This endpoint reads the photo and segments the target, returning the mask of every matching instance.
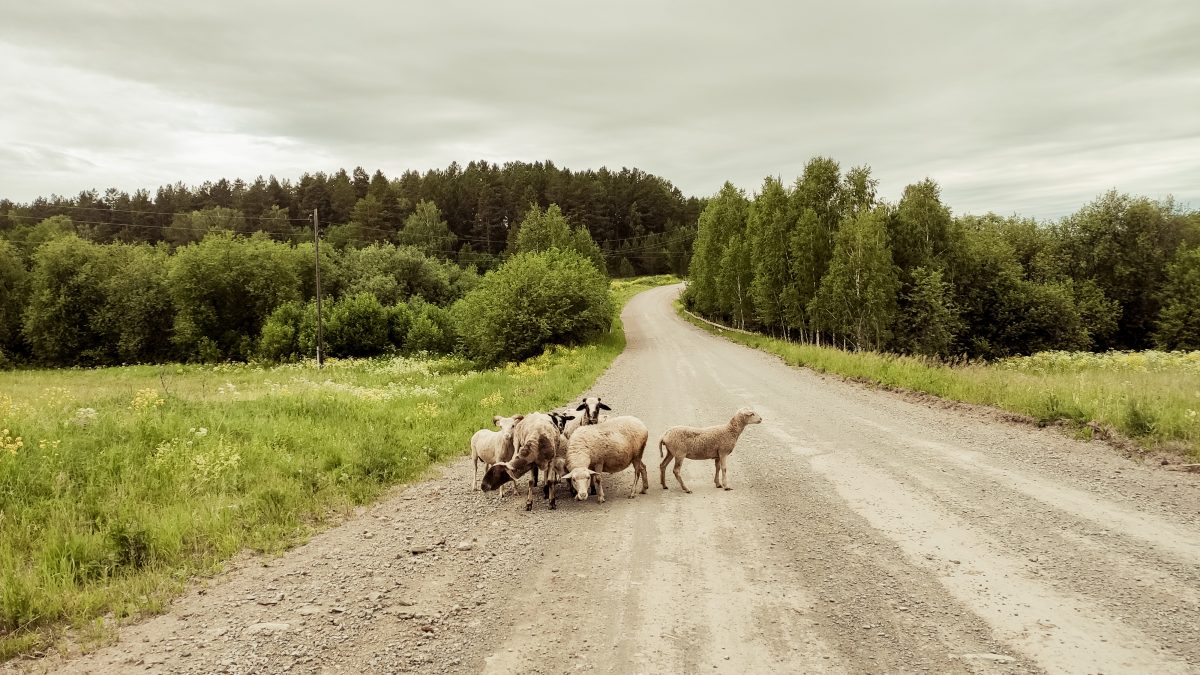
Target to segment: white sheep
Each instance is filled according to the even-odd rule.
[[[636,495],[638,477],[642,480],[641,494],[649,488],[647,470],[642,458],[648,439],[648,430],[640,420],[631,416],[619,416],[601,423],[581,427],[571,436],[566,455],[566,474],[562,477],[571,483],[575,491],[577,500],[586,501],[590,485],[595,484],[600,504],[606,500],[600,473],[616,473],[631,465],[634,467],[634,491],[629,495],[631,499]]]
[[[549,480],[553,460],[562,453],[562,435],[550,416],[544,413],[529,413],[514,427],[513,442],[516,451],[509,461],[497,464],[488,469],[481,483],[481,490],[488,491],[499,488],[506,482],[517,480],[526,473],[533,472],[528,487],[526,510],[533,510],[533,489],[538,468],[544,474],[544,493],[549,500],[551,509],[556,508],[555,482]]]
[[[524,418],[524,414],[511,417],[504,417],[497,415],[493,417],[493,424],[501,430],[495,431],[488,429],[480,429],[470,439],[471,453],[471,458],[474,464],[474,475],[471,485],[474,490],[478,481],[478,467],[481,462],[485,464],[485,473],[493,465],[510,460],[514,454],[515,448],[513,441],[514,427]]]
[[[663,489],[667,489],[665,476],[667,465],[674,459],[673,473],[684,492],[691,493],[681,478],[681,468],[684,459],[712,459],[715,463],[714,483],[716,487],[731,490],[727,478],[727,457],[731,454],[740,435],[747,425],[761,423],[763,419],[749,407],[743,407],[737,411],[728,424],[703,427],[674,426],[666,430],[659,442],[660,454],[663,458],[660,467],[660,478]]]

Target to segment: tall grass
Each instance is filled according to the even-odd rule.
[[[834,348],[794,343],[759,335],[725,330],[700,322],[680,309],[682,315],[694,325],[736,342],[778,355],[788,363],[892,388],[919,391],[950,400],[992,406],[1023,415],[1045,424],[1063,421],[1077,425],[1080,430],[1109,427],[1146,446],[1162,446],[1200,457],[1200,352],[1115,352],[1106,354],[1050,352],[991,363],[950,365],[925,358],[868,352],[849,352]]]
[[[0,649],[0,659],[45,647],[65,625],[85,629],[106,613],[122,618],[160,610],[193,574],[210,572],[242,549],[278,552],[380,495],[389,486],[419,477],[430,464],[465,453],[470,433],[489,424],[492,415],[551,408],[573,398],[593,382],[624,347],[624,334],[615,315],[612,331],[585,346],[556,347],[522,363],[482,371],[457,358],[392,358],[334,361],[318,372],[310,362],[270,367],[246,364],[0,372]],[[674,279],[620,281],[613,290],[618,308],[639,291]]]

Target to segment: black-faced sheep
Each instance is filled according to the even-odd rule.
[[[566,474],[562,477],[572,484],[577,500],[583,501],[587,499],[590,487],[594,482],[600,503],[606,501],[601,474],[619,472],[632,465],[634,469],[634,491],[630,495],[630,499],[636,495],[638,477],[642,480],[641,492],[645,493],[648,487],[647,471],[642,458],[648,439],[648,430],[640,420],[631,416],[620,416],[595,425],[587,425],[577,430],[570,439],[566,455]]]
[[[686,492],[691,493],[681,478],[681,468],[684,458],[701,460],[712,459],[715,463],[714,483],[716,487],[731,490],[727,478],[727,457],[733,450],[740,435],[747,425],[761,423],[763,419],[750,408],[742,407],[727,424],[704,427],[673,426],[665,431],[659,443],[660,453],[663,457],[660,467],[660,478],[663,489],[667,489],[665,476],[667,465],[674,459],[673,472],[681,488]]]

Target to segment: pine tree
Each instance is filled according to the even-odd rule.
[[[399,243],[417,247],[428,255],[447,258],[453,254],[456,237],[451,233],[436,204],[431,201],[420,201],[415,210],[405,221],[404,227],[397,237]]]

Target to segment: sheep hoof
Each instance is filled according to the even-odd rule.
[[[525,509],[527,511],[532,511],[533,506],[532,502],[527,502]]]
[[[726,491],[730,491],[733,489],[730,487],[724,487],[724,490]]]
[[[598,498],[598,503],[603,503],[607,500],[605,498],[601,497]]]
[[[549,507],[550,510],[556,510],[556,503],[554,502],[550,502]]]
[[[683,491],[686,493],[690,494],[693,492],[689,489],[684,488]]]

